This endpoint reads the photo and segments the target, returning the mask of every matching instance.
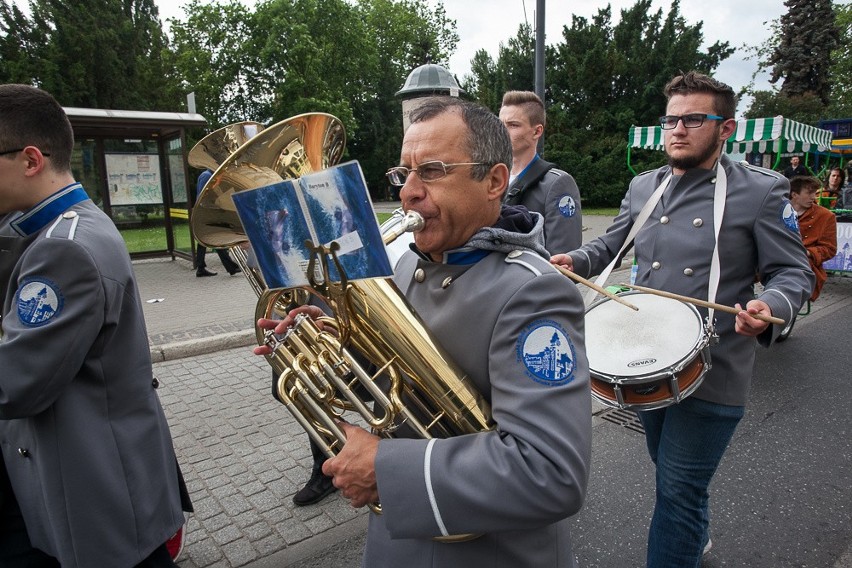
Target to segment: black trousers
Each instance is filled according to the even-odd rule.
[[[227,249],[218,248],[214,250],[219,257],[226,271],[233,274],[240,266],[232,260],[228,253]],[[206,258],[207,249],[205,246],[198,244],[196,251],[196,268],[201,269],[206,268]]]

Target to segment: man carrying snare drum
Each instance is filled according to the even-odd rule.
[[[553,256],[551,261],[584,276],[600,274],[615,257],[635,224],[640,227],[632,239],[636,261],[635,284],[738,308],[737,316],[715,310],[712,320],[719,343],[711,342],[711,369],[694,395],[668,407],[639,412],[651,458],[656,466],[656,501],[648,537],[647,566],[654,567],[696,568],[709,548],[708,485],[744,412],[754,364],[754,339],[766,347],[778,337],[784,326],[768,324],[754,316],[774,316],[789,322],[810,295],[814,281],[799,235],[795,212],[785,197],[790,185],[784,177],[768,170],[733,162],[722,151],[722,146],[735,129],[736,98],[731,87],[693,71],[676,77],[664,88],[668,102],[665,115],[661,119],[669,165],[637,176],[631,183],[619,213],[606,234],[576,250]],[[764,290],[755,298],[753,288],[755,274],[759,274]],[[648,202],[646,222],[635,222]],[[701,308],[702,318],[709,312]]]

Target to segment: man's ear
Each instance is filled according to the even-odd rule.
[[[540,139],[543,134],[544,125],[540,124],[539,124],[535,126],[533,138],[536,140]]]
[[[20,159],[24,162],[25,171],[24,176],[31,177],[37,175],[46,168],[46,159],[42,152],[36,146],[27,146],[22,150]]]
[[[731,137],[734,133],[736,129],[737,125],[737,121],[734,119],[726,119],[722,124],[721,132],[720,133],[720,138],[724,141]]]
[[[489,200],[497,199],[502,200],[503,195],[508,186],[509,172],[508,168],[505,164],[500,163],[493,165],[487,176],[489,182],[488,189]]]

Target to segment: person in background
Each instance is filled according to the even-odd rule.
[[[196,277],[203,277],[214,276],[218,273],[208,270],[206,263],[206,256],[207,248],[198,242],[196,249]],[[228,274],[233,275],[242,271],[239,265],[231,259],[227,249],[217,248],[215,250]],[[206,170],[200,174],[196,185],[195,192],[192,196],[192,202],[194,206],[204,187],[211,177],[213,172]]]
[[[837,224],[835,215],[826,208],[816,204],[817,192],[820,188],[820,183],[817,178],[810,176],[798,176],[790,179],[790,199],[792,206],[796,213],[800,232],[810,266],[815,275],[816,280],[810,300],[815,301],[819,296],[821,290],[827,278],[827,272],[821,265],[835,256],[837,252]]]
[[[0,297],[2,301],[0,356],[0,447],[4,472],[0,471],[0,567],[122,568],[176,567],[165,543],[184,526],[181,479],[167,422],[157,395],[141,301],[126,245],[111,219],[95,205],[70,171],[74,137],[70,122],[58,102],[46,92],[28,85],[0,84]]]
[[[503,97],[499,117],[508,130],[512,143],[513,159],[510,179],[504,202],[510,205],[521,205],[544,216],[545,247],[552,252],[572,250],[582,245],[582,220],[580,192],[573,177],[553,164],[542,159],[535,150],[544,130],[546,117],[543,102],[533,91],[508,91]]]
[[[567,254],[554,255],[551,261],[586,277],[601,273],[616,257],[641,211],[649,204],[650,214],[633,239],[637,285],[740,308],[737,316],[716,311],[712,322],[719,341],[710,344],[712,367],[697,390],[683,401],[660,409],[639,411],[649,454],[656,468],[656,499],[648,535],[647,560],[648,568],[698,568],[703,554],[710,551],[709,485],[744,412],[755,362],[755,340],[764,347],[776,340],[785,326],[768,324],[754,316],[775,316],[789,322],[810,295],[814,281],[798,231],[795,214],[786,198],[789,182],[775,172],[731,161],[721,150],[736,128],[736,97],[730,86],[693,71],[674,77],[663,90],[668,102],[661,122],[669,165],[635,176],[622,202],[620,211],[606,234]],[[754,297],[755,273],[760,275],[764,291]],[[705,319],[709,311],[699,308]]]
[[[413,250],[405,251],[396,267],[394,281],[452,360],[459,365],[492,408],[493,429],[444,439],[417,439],[403,423],[393,439],[380,438],[355,425],[342,424],[347,439],[340,452],[322,467],[354,507],[380,502],[383,514],[371,514],[363,562],[364,567],[451,568],[486,566],[493,568],[575,568],[568,518],[580,510],[585,498],[591,455],[591,400],[583,324],[584,307],[576,286],[548,263],[542,237],[543,217],[522,207],[502,205],[512,158],[510,138],[500,120],[484,107],[452,97],[429,98],[410,114],[411,124],[404,136],[400,165],[387,171],[390,182],[401,186],[402,209],[421,213],[426,226],[414,234]],[[323,315],[319,307],[307,306],[293,311],[281,322],[260,319],[258,326],[284,333],[299,310],[315,318]],[[440,542],[434,538],[470,534],[479,536],[462,542]],[[257,347],[254,353],[269,354],[269,347]]]
[[[790,166],[784,169],[783,175],[788,179],[797,176],[806,176],[810,174],[806,167],[800,164],[800,160],[799,156],[792,156],[790,160]]]
[[[831,168],[824,187],[820,188],[816,196],[817,204],[828,209],[842,208],[842,191],[845,184],[845,173],[843,169],[839,167]],[[837,206],[840,199],[841,206]]]

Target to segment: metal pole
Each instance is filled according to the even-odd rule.
[[[544,77],[545,71],[544,67],[545,37],[545,0],[537,0],[536,5],[536,15],[535,19],[536,23],[535,58],[535,93],[545,102],[544,85]],[[539,154],[543,154],[544,142],[544,136],[543,133],[537,144],[537,150]]]

